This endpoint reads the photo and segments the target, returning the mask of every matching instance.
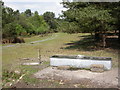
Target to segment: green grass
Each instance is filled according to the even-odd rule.
[[[39,80],[30,76],[39,70],[38,68],[34,68],[31,66],[22,66],[22,69],[25,73],[26,71],[26,74],[23,78],[24,82],[29,83],[33,83],[31,84],[36,83],[39,82],[37,81]]]
[[[8,87],[10,86],[6,84],[9,83],[13,83],[13,79],[14,81],[18,80],[22,73],[20,73],[18,74],[13,71],[6,70],[4,69],[2,73],[2,86],[4,87]]]
[[[25,76],[23,78],[24,82],[31,84],[37,84],[39,81],[40,83],[39,79],[36,78],[32,76],[32,75],[40,70],[42,70],[44,68],[48,67],[50,62],[48,61],[44,61],[42,64],[33,66],[24,66],[24,65],[20,67],[22,71],[23,71],[25,72]]]
[[[49,61],[49,57],[55,54],[59,54],[72,55],[76,55],[80,54],[90,56],[98,56],[107,57],[111,57],[113,58],[113,62],[117,62],[118,57],[117,53],[119,53],[115,50],[111,49],[93,50],[94,51],[83,49],[85,48],[81,48],[81,47],[86,46],[87,49],[87,46],[91,46],[90,45],[88,42],[85,46],[85,44],[81,45],[77,45],[77,47],[76,48],[72,48],[71,49],[72,45],[67,45],[65,44],[70,43],[74,41],[78,41],[83,39],[85,37],[79,37],[82,36],[86,36],[90,34],[73,34],[59,33],[55,34],[58,35],[55,39],[46,41],[44,42],[33,44],[21,44],[17,46],[13,47],[12,47],[3,48],[2,54],[3,58],[2,57],[3,64],[3,68],[7,68],[9,69],[14,68],[19,65],[20,61],[19,58],[37,58],[38,56],[38,49],[42,50],[41,51],[41,57],[43,61],[45,60]],[[43,37],[46,38],[51,36],[45,36],[47,37]],[[72,46],[75,47],[75,45]],[[33,39],[32,36],[31,38]],[[55,35],[54,33],[53,35]]]
[[[21,62],[26,62],[18,58],[37,58],[38,56],[38,49],[40,49],[41,53],[40,51],[42,61],[46,61],[42,64],[44,65],[42,66],[49,65],[49,57],[56,54],[73,55],[78,55],[78,54],[90,56],[110,57],[112,57],[113,65],[113,67],[117,67],[118,59],[118,51],[114,49],[109,48],[103,49],[97,49],[93,50],[92,48],[94,47],[93,43],[89,42],[92,39],[88,39],[85,41],[82,40],[91,34],[87,33],[69,34],[63,33],[54,33],[52,36],[50,35],[43,37],[36,36],[32,37],[26,38],[25,39],[27,43],[23,44],[18,44],[17,46],[13,47],[7,47],[2,49],[2,63],[3,69],[5,69],[13,71],[20,68],[20,69],[25,70],[28,72],[26,76],[25,74],[24,81],[31,83],[37,83],[38,81],[37,79],[33,78],[31,78],[31,75],[39,70],[40,70],[40,68],[36,68],[32,66],[22,66],[22,69],[21,66]],[[29,44],[29,42],[34,41],[47,39],[48,38],[52,38],[50,37],[55,37],[55,39],[50,40],[38,43],[33,44]],[[37,59],[34,61],[38,61]],[[58,85],[57,81],[56,84]],[[45,81],[40,81],[43,82]]]
[[[36,41],[48,38],[52,36],[52,34],[49,34],[43,37],[39,35],[38,36],[26,37],[24,39],[26,43],[33,42],[31,41]]]
[[[18,78],[20,78],[21,75],[25,74],[24,78],[23,76],[23,80],[25,83],[32,84],[36,84],[40,82],[39,79],[36,78],[32,76],[32,75],[40,70],[42,70],[44,68],[49,66],[49,62],[48,61],[44,61],[42,64],[33,66],[22,65],[19,67],[20,71],[20,74],[15,73],[14,71],[10,71],[10,70],[3,69],[3,73],[2,77],[3,85],[2,86],[4,87],[9,87],[7,88],[11,87],[8,85],[6,86],[6,83],[14,83],[13,80],[16,80],[17,82]],[[42,80],[43,82],[45,81],[43,80]]]

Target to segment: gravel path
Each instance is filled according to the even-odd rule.
[[[38,41],[35,41],[28,43],[27,44],[35,44],[35,43],[43,42],[55,39],[58,35],[56,35],[46,39],[43,39],[43,40],[38,40]],[[2,48],[7,48],[7,47],[14,47],[22,44],[6,45],[6,46],[2,46]],[[21,43],[24,44],[24,43]],[[26,44],[26,43],[25,44]]]
[[[35,43],[42,42],[55,39],[58,35],[56,35],[53,37],[41,40],[30,42],[31,43]]]

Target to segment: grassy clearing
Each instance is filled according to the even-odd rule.
[[[94,45],[91,40],[92,40],[89,33],[70,34],[62,33],[53,33],[55,34],[43,37],[36,36],[29,38],[27,38],[25,39],[27,43],[23,44],[16,45],[15,47],[7,47],[2,49],[2,59],[3,69],[7,69],[8,70],[13,71],[17,69],[25,70],[28,72],[26,76],[25,74],[24,81],[28,83],[33,83],[38,82],[38,80],[34,78],[31,78],[31,75],[39,70],[43,69],[39,67],[37,67],[37,68],[33,66],[22,66],[21,68],[21,63],[26,61],[19,59],[22,58],[36,58],[32,61],[38,61],[37,56],[38,58],[38,49],[40,49],[41,59],[43,61],[45,61],[43,65],[43,66],[48,65],[49,65],[49,57],[56,54],[73,55],[78,55],[78,54],[90,56],[110,57],[112,57],[113,63],[113,67],[117,67],[118,59],[118,51],[114,49],[110,48],[102,49],[100,49],[96,47],[96,49],[93,48],[95,48]],[[54,39],[41,42],[33,44],[28,44],[28,42],[40,40],[53,37],[56,36]],[[56,86],[60,87],[60,86],[57,81],[56,84],[55,82]],[[41,82],[45,82],[44,80],[41,80]],[[89,35],[89,38],[87,39],[84,38],[88,37]],[[56,87],[54,86],[49,86],[52,87]],[[45,81],[47,82],[49,81]],[[28,79],[29,78],[31,79]]]
[[[39,43],[33,44],[28,44],[24,43],[26,44],[18,44],[17,46],[13,47],[11,47],[3,48],[2,56],[3,56],[2,60],[3,64],[2,62],[3,66],[3,68],[7,68],[11,69],[21,63],[18,62],[20,62],[19,58],[29,58],[27,57],[31,58],[35,57],[35,58],[39,56],[37,56],[38,50],[36,50],[40,48],[40,44]],[[38,40],[38,36],[37,36],[35,38],[33,37],[32,36],[32,40],[29,40],[31,38],[26,39],[29,41],[26,42],[29,42],[33,41],[33,38],[34,38],[34,41],[37,41]],[[52,36],[45,36],[47,37],[43,37],[39,40],[47,39],[45,38],[54,37]],[[13,63],[14,61],[16,64],[16,65]]]
[[[20,61],[19,58],[37,58],[38,56],[38,49],[42,50],[41,51],[41,57],[43,61],[49,61],[49,57],[52,55],[56,54],[75,55],[80,54],[90,56],[98,56],[107,57],[111,57],[113,58],[113,62],[117,62],[118,57],[118,53],[117,50],[110,49],[108,48],[100,50],[91,50],[87,47],[91,46],[90,45],[90,43],[85,43],[85,45],[83,42],[85,41],[78,42],[83,44],[75,44],[73,42],[79,41],[83,39],[84,38],[86,38],[84,37],[90,34],[72,34],[60,33],[56,34],[58,35],[55,39],[46,41],[40,43],[32,44],[21,44],[17,46],[13,47],[5,48],[3,48],[3,54],[2,52],[3,59],[2,57],[3,61],[3,68],[13,68],[17,65],[18,65]],[[87,48],[89,49],[89,50],[85,49]],[[71,43],[72,43],[74,44],[70,44]]]

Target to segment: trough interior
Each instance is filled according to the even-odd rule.
[[[55,55],[50,58],[63,58],[76,59],[81,59],[85,60],[83,59],[94,60],[113,60],[109,57],[96,57],[88,56],[84,56],[80,57],[76,55],[72,56],[60,55]]]

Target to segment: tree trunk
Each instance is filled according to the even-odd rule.
[[[115,30],[115,36],[117,34],[117,30]]]
[[[99,41],[99,33],[95,33],[95,40],[98,41]]]
[[[100,41],[100,33],[97,31],[95,31],[95,41]]]

